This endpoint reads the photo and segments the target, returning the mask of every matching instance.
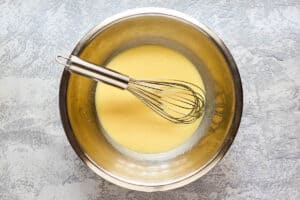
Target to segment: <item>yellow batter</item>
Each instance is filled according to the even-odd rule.
[[[194,132],[199,124],[201,119],[191,124],[177,124],[170,122],[163,118],[147,107],[135,97],[127,91],[116,88],[99,82],[96,89],[96,108],[100,122],[110,137],[118,144],[131,150],[142,153],[158,153],[170,150],[185,142]],[[144,45],[129,49],[117,55],[108,63],[107,67],[137,79],[176,79],[190,82],[204,88],[202,80],[194,65],[188,59],[178,52],[171,49],[160,46],[152,45]]]

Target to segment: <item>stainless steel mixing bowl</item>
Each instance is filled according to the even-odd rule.
[[[64,71],[61,81],[60,94],[60,109],[62,121],[66,134],[72,146],[78,155],[88,167],[100,176],[109,181],[123,187],[135,190],[146,191],[161,191],[181,187],[199,178],[209,171],[224,155],[232,143],[239,126],[242,110],[242,90],[240,77],[235,63],[230,53],[221,40],[210,30],[193,19],[181,13],[167,9],[151,8],[130,10],[107,19],[90,31],[82,38],[73,51],[72,54],[91,62],[103,65],[120,51],[133,46],[144,44],[159,44],[175,49],[188,57],[197,67],[203,78],[206,91],[207,102],[205,115],[199,127],[192,138],[181,149],[156,155],[142,155],[126,153],[122,153],[111,145],[103,134],[103,130],[99,124],[95,108],[94,96],[96,83],[92,80]],[[185,151],[184,147],[193,147],[189,150]]]

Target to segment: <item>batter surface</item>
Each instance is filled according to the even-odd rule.
[[[142,153],[161,153],[172,149],[183,143],[194,133],[200,122],[201,118],[191,124],[175,124],[163,118],[146,106],[135,97],[127,91],[116,88],[102,83],[97,84],[95,100],[97,113],[101,124],[110,138],[118,144],[131,150]],[[194,65],[183,55],[176,51],[165,47],[153,45],[143,45],[126,50],[117,55],[108,63],[107,67],[127,75],[136,79],[176,79],[190,82],[204,88],[202,80]]]

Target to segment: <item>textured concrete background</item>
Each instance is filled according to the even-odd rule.
[[[84,200],[107,199],[111,200],[118,199],[136,200],[149,199],[182,199],[186,200],[209,199],[215,200],[220,199],[300,199],[299,189],[300,181],[300,16],[300,1],[269,0],[261,1],[222,0],[184,1],[179,0],[159,1],[152,0],[142,1],[131,1],[127,0],[117,1],[63,1],[59,0],[41,1],[14,1],[0,0],[0,200],[63,199]],[[84,33],[107,17],[126,9],[145,6],[155,6],[171,8],[187,13],[208,26],[222,38],[232,52],[240,70],[244,88],[245,99],[244,113],[240,129],[233,146],[223,160],[211,171],[201,179],[183,188],[167,192],[147,193],[130,191],[111,184],[96,176],[79,160],[68,143],[60,122],[58,106],[58,90],[62,68],[54,62],[54,57],[58,54],[68,55]]]

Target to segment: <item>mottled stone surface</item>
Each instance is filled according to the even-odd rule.
[[[123,0],[117,1],[66,1],[56,0],[42,1],[34,0],[18,1],[0,0],[0,200],[63,199],[84,200],[107,199],[111,200],[118,199],[136,200],[177,199],[191,200],[204,199],[218,200],[225,199],[287,199],[300,200],[300,174],[300,3],[296,0],[251,0],[247,1],[235,0],[214,1],[216,0],[186,1],[177,0],[161,1],[150,0],[138,1]],[[187,13],[208,26],[222,38],[232,52],[240,69],[244,90],[244,112],[240,130],[232,147],[226,156],[217,166],[201,179],[183,188],[167,192],[149,193],[130,191],[111,184],[98,177],[85,166],[76,156],[66,138],[59,118],[58,101],[58,89],[62,68],[54,62],[54,58],[58,53],[67,55],[86,31],[107,17],[126,9],[145,6],[155,6],[171,8]]]

